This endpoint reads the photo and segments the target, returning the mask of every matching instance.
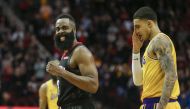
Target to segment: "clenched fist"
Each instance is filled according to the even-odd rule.
[[[60,75],[62,70],[63,70],[63,67],[59,67],[59,63],[61,63],[57,60],[55,60],[48,62],[48,63],[46,67],[46,71],[55,76],[59,76]]]

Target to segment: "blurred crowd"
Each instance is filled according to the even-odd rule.
[[[40,85],[49,78],[48,74],[45,70],[45,68],[47,61],[53,58],[59,58],[63,54],[54,47],[53,37],[54,35],[54,25],[56,16],[62,13],[70,13],[75,18],[77,25],[77,39],[85,44],[93,53],[99,73],[99,77],[100,87],[98,93],[94,95],[95,103],[98,109],[138,109],[141,103],[140,96],[141,88],[134,86],[131,74],[131,56],[132,52],[131,50],[132,46],[131,37],[133,29],[133,25],[132,18],[133,14],[139,7],[147,5],[153,8],[158,13],[158,23],[161,30],[170,36],[174,43],[177,53],[178,75],[181,93],[179,99],[182,109],[190,109],[190,32],[187,30],[190,30],[190,0],[153,0],[155,1],[149,0],[19,0],[15,1],[11,0],[5,0],[12,10],[24,24],[24,28],[10,24],[4,12],[0,12],[0,84],[0,105],[21,105],[38,106],[38,90]],[[48,57],[44,56],[44,52],[39,49],[41,45],[45,47],[46,51],[52,55]],[[141,52],[145,52],[143,48]]]

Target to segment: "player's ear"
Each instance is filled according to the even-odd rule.
[[[72,30],[74,33],[76,39],[76,32],[77,34],[76,29],[77,28],[73,28]]]
[[[153,21],[149,20],[147,20],[147,24],[149,28],[152,28],[153,24]]]

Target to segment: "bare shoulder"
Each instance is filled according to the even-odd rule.
[[[76,48],[76,51],[75,49],[73,56],[74,54],[75,60],[81,61],[84,61],[92,58],[93,56],[89,49],[87,47],[83,46],[80,46]]]
[[[46,108],[47,98],[47,82],[43,83],[40,87],[39,92],[39,105],[40,109],[45,109]]]
[[[163,42],[165,42],[170,41],[167,35],[163,33],[159,33],[161,34],[157,34],[159,35],[152,39],[153,42],[157,42],[158,40],[158,43]]]
[[[91,56],[92,55],[89,49],[85,46],[80,46],[75,50],[78,51],[79,54],[89,56],[87,55]]]
[[[160,52],[158,53],[171,52],[172,44],[170,40],[167,35],[163,34],[160,34],[157,36],[153,39],[152,39],[151,43],[151,47],[152,49],[151,50],[155,53]]]
[[[46,82],[42,84],[39,89],[39,93],[45,93],[47,89],[47,82]]]

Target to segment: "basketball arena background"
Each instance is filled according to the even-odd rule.
[[[179,99],[182,109],[190,109],[190,19],[190,0],[0,0],[0,105],[0,109],[19,109],[38,109],[38,92],[39,86],[49,78],[49,74],[44,70],[48,60],[59,58],[61,54],[54,47],[53,39],[54,31],[54,25],[56,16],[63,12],[73,15],[77,24],[77,36],[78,40],[84,43],[93,53],[99,73],[99,77],[100,87],[97,94],[94,95],[94,99],[97,109],[138,109],[141,103],[140,96],[141,88],[135,87],[132,81],[131,68],[131,58],[132,50],[131,37],[133,28],[132,19],[133,14],[140,6],[150,6],[157,12],[159,25],[161,30],[171,37],[175,45],[177,53],[178,76],[179,78],[181,94],[180,94]]]

